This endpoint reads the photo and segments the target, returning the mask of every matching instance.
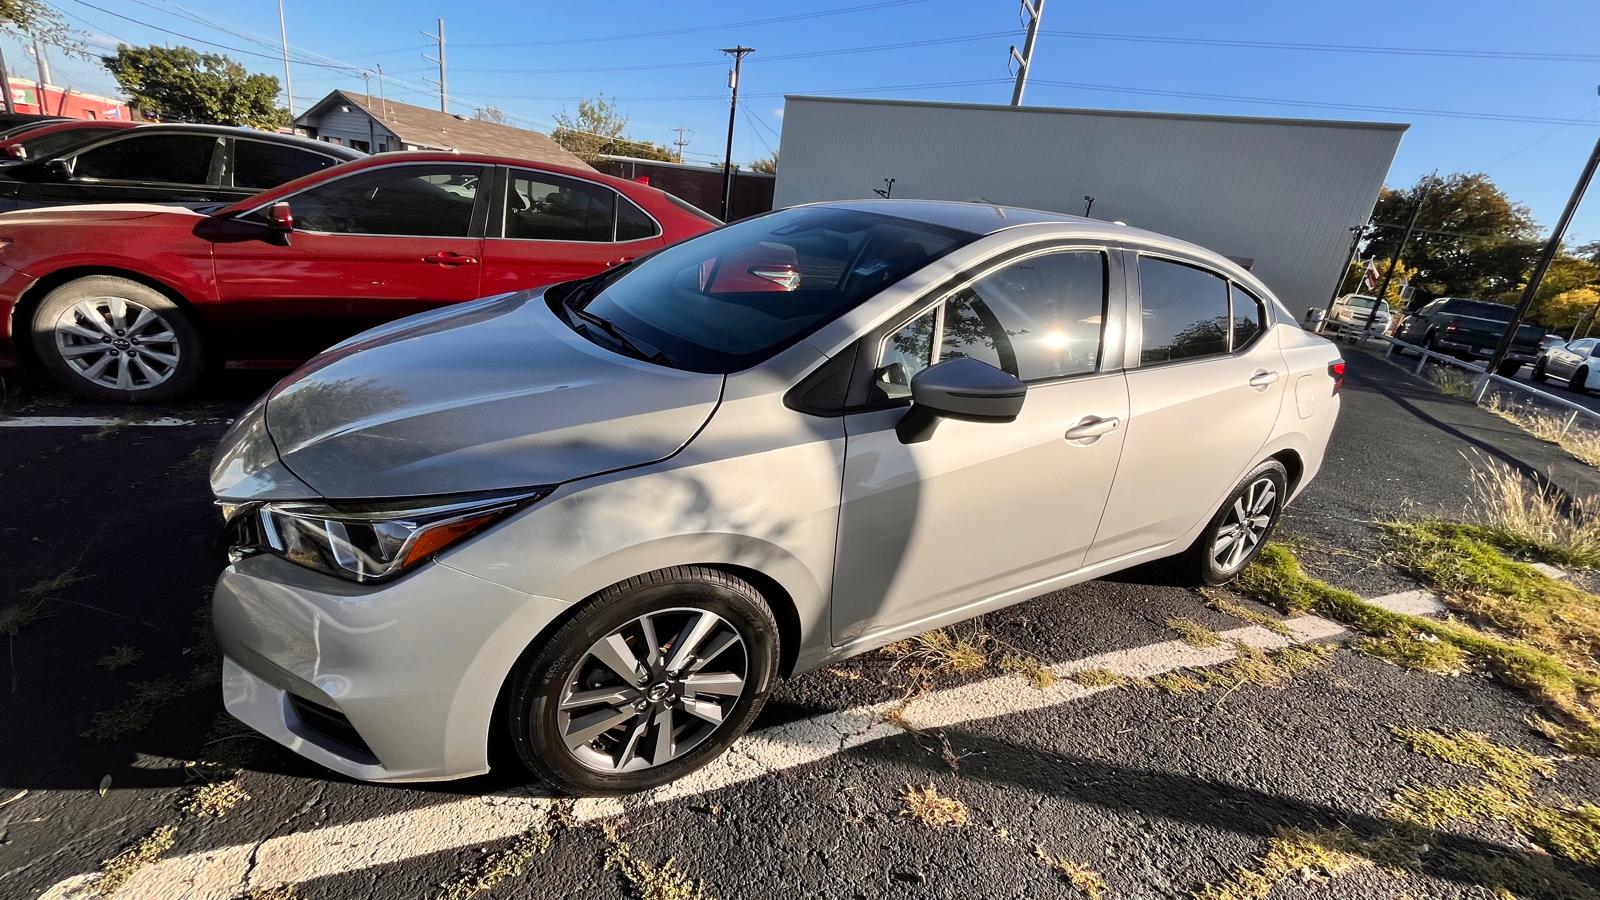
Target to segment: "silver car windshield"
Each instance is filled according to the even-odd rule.
[[[596,324],[604,335],[650,350],[647,356],[666,365],[702,372],[728,373],[751,367],[811,333],[907,275],[976,238],[975,234],[912,220],[849,209],[801,207],[744,220],[665,249],[622,272],[585,283],[559,299],[573,314],[574,327],[593,335],[582,323]]]

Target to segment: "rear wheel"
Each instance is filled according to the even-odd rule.
[[[760,710],[777,672],[777,624],[759,593],[747,582],[713,569],[692,566],[668,568],[605,589],[513,671],[507,714],[511,741],[525,767],[563,792],[587,795],[625,794],[653,788],[681,777],[716,758],[744,732]]]
[[[1546,368],[1547,363],[1545,358],[1541,356],[1535,362],[1531,374],[1531,379],[1537,383],[1545,383],[1548,379],[1548,374]]]
[[[1181,559],[1182,573],[1188,581],[1209,585],[1222,585],[1234,579],[1258,554],[1275,529],[1287,497],[1287,470],[1278,460],[1267,460],[1250,472],[1230,495]]]
[[[51,290],[34,313],[32,341],[35,353],[54,378],[76,394],[91,399],[128,403],[169,399],[191,390],[198,381],[204,367],[202,346],[198,332],[183,310],[167,296],[139,282],[115,276],[97,275],[76,279]]]
[[[1514,378],[1517,373],[1521,370],[1523,363],[1514,361],[1506,361],[1496,368],[1496,374],[1506,378]]]

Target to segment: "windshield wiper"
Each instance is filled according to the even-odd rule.
[[[570,297],[566,306],[573,315],[585,322],[594,325],[630,354],[645,361],[661,364],[671,364],[664,353],[648,344],[629,336],[611,321],[572,304]]]

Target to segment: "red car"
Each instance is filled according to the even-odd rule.
[[[239,367],[289,367],[368,327],[434,307],[585,276],[718,226],[719,221],[661,190],[599,173],[496,157],[442,152],[387,153],[329,168],[230,205],[193,208],[131,204],[60,207],[0,214],[0,366],[35,361],[80,396],[124,402],[170,398],[191,389],[210,363]]]
[[[18,161],[45,156],[64,151],[85,143],[110,131],[136,127],[138,123],[115,120],[68,120],[45,124],[0,140],[0,162]]]

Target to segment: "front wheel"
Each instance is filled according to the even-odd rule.
[[[98,275],[75,279],[50,291],[33,315],[32,344],[43,366],[72,392],[86,398],[126,403],[171,399],[195,387],[204,368],[203,347],[197,330],[184,312],[173,300],[149,286],[121,277]]]
[[[1589,373],[1588,367],[1584,366],[1579,368],[1572,376],[1568,384],[1569,389],[1573,391],[1581,394],[1586,392]]]
[[[601,592],[518,666],[511,676],[507,726],[517,754],[527,768],[561,791],[581,795],[615,795],[647,790],[674,780],[712,761],[744,733],[759,712],[776,675],[778,656],[777,625],[763,598],[750,583],[716,570],[686,565],[630,579]]]
[[[1278,460],[1267,460],[1250,472],[1223,503],[1182,559],[1183,573],[1189,581],[1217,587],[1232,581],[1258,554],[1275,529],[1287,499],[1287,470]]]

